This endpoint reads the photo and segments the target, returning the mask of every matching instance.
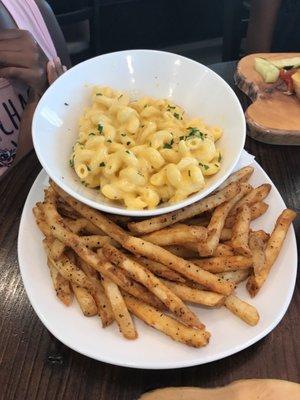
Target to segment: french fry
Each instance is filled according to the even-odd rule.
[[[180,274],[191,280],[201,284],[207,288],[218,293],[226,295],[230,294],[233,289],[233,285],[200,268],[191,262],[178,257],[162,248],[139,238],[129,236],[122,246],[136,255],[141,255],[147,258],[161,263],[174,270]]]
[[[148,270],[140,264],[131,259],[117,249],[110,245],[104,245],[102,249],[104,256],[110,261],[119,267],[123,268],[134,279],[142,284],[162,301],[168,309],[172,312],[184,323],[189,326],[196,327],[201,329],[205,326],[200,322],[194,313],[170,290],[154,275]]]
[[[69,218],[72,220],[76,220],[80,217],[78,213],[67,204],[66,204],[62,198],[58,198],[57,207],[57,209],[60,215],[64,217]]]
[[[180,283],[167,281],[169,280],[162,279],[162,282],[180,298],[184,301],[204,305],[210,307],[218,307],[224,304],[225,296],[219,294],[214,292],[202,290],[190,287]]]
[[[199,242],[198,249],[199,255],[203,257],[212,256],[219,242],[222,230],[224,226],[227,216],[229,212],[236,203],[247,193],[251,190],[251,186],[243,182],[240,186],[240,192],[230,200],[216,207],[212,215],[211,220],[207,228],[207,241]]]
[[[199,266],[204,270],[213,273],[218,273],[222,272],[233,271],[241,269],[247,269],[253,266],[253,262],[252,258],[238,255],[223,257],[215,257],[200,259],[195,259],[191,260],[194,264]]]
[[[236,182],[236,183],[240,183],[247,182],[252,174],[254,170],[254,168],[250,166],[246,166],[232,174],[218,187],[218,190],[222,190],[223,189],[230,184]]]
[[[100,235],[105,235],[105,234],[102,230],[98,228],[90,221],[82,217],[77,218],[79,219],[73,220],[72,220],[64,218],[64,221],[71,231],[75,233],[82,231],[86,232],[87,234]]]
[[[71,282],[72,289],[82,311],[85,316],[93,316],[97,314],[97,307],[95,302],[94,299],[90,293],[85,287],[77,286],[76,284],[72,283]]]
[[[259,322],[259,315],[255,307],[238,298],[237,296],[231,295],[227,297],[226,296],[225,303],[226,308],[230,310],[230,311],[241,319],[249,325],[254,326]]]
[[[200,215],[183,221],[184,224],[191,226],[202,226],[207,227],[210,221],[211,217],[211,213],[204,213]]]
[[[247,288],[251,296],[254,297],[258,292],[264,283],[268,276],[272,267],[278,256],[289,228],[292,222],[296,217],[297,215],[294,211],[289,209],[285,209],[279,216],[276,222],[275,226],[267,243],[265,251],[265,260],[263,265],[256,268],[259,272],[255,274],[250,276],[247,283]]]
[[[208,344],[210,334],[202,329],[196,329],[186,326],[151,306],[144,303],[127,294],[124,294],[124,299],[129,310],[140,319],[142,320],[147,324],[171,337],[174,340],[196,348],[202,347]]]
[[[161,308],[162,303],[155,299],[155,297],[144,288],[133,281],[128,279],[121,272],[117,275],[112,272],[110,263],[105,263],[93,252],[83,244],[80,237],[69,230],[64,224],[63,220],[59,215],[55,207],[55,195],[52,195],[54,198],[50,198],[44,205],[44,210],[46,222],[49,224],[54,237],[59,240],[65,245],[73,249],[77,255],[92,267],[102,274],[106,276],[116,283],[119,286],[123,288],[130,293],[141,298],[147,302]]]
[[[216,207],[235,196],[239,191],[239,185],[235,183],[232,183],[220,191],[199,201],[181,209],[170,213],[148,219],[138,222],[132,222],[128,224],[128,227],[133,234],[141,235],[153,232],[174,224],[177,222],[185,220],[193,217],[202,213],[210,210]]]
[[[86,246],[91,249],[93,248],[97,248],[101,247],[105,244],[110,243],[114,243],[110,237],[108,236],[92,235],[88,235],[90,236],[80,236],[81,242]]]
[[[259,238],[261,240],[266,244],[266,243],[269,239],[270,238],[270,234],[266,232],[263,230],[254,231],[250,230],[250,234],[255,233],[255,236]]]
[[[77,212],[85,218],[90,221],[100,229],[121,244],[127,237],[127,233],[113,222],[106,217],[101,213],[89,207],[73,198],[56,185],[52,180],[51,182],[51,186],[65,201],[68,204]]]
[[[73,263],[66,255],[62,255],[60,259],[55,261],[51,257],[47,245],[45,247],[48,257],[50,263],[64,278],[68,280],[75,285],[87,288],[89,290],[91,290],[92,286],[90,281],[84,272]]]
[[[219,273],[215,274],[217,275],[223,279],[227,281],[233,282],[233,283],[237,284],[247,279],[250,273],[250,269],[240,269],[242,270],[230,271]]]
[[[130,256],[130,258],[146,267],[146,268],[150,270],[153,274],[171,281],[174,281],[184,283],[186,280],[179,274],[175,271],[168,268],[164,265],[155,261],[147,259],[148,258],[140,257]]]
[[[221,242],[231,241],[230,240],[232,236],[232,229],[230,228],[223,228],[221,232],[220,239]]]
[[[55,267],[50,261],[51,260],[47,259],[47,264],[49,268],[50,273],[54,289],[55,289],[57,297],[67,306],[71,305],[73,295],[72,294],[72,290],[71,292],[69,281],[62,276]]]
[[[174,245],[178,245],[183,244],[187,242],[195,242],[202,241],[206,240],[207,236],[207,231],[205,227],[195,226],[190,226],[183,224],[177,224],[171,227],[162,229],[143,236],[142,235],[142,239],[146,240],[154,244],[162,246]]]
[[[105,257],[101,248],[97,252],[102,264],[103,274],[109,278],[114,282],[124,291],[146,303],[152,306],[161,310],[164,310],[165,308],[164,304],[154,295],[149,291],[145,287],[129,277],[125,270],[117,267],[108,261]]]
[[[117,285],[108,278],[103,275],[103,284],[106,294],[110,301],[113,312],[121,333],[122,333],[124,337],[131,340],[136,339],[138,335],[136,330],[132,319],[121,293]]]
[[[88,277],[93,285],[91,292],[97,306],[99,316],[101,320],[103,328],[109,325],[114,321],[114,315],[111,306],[111,304],[105,293],[104,289],[101,282],[98,278],[98,274],[96,270],[91,267],[81,259],[77,255],[77,261],[78,265]]]
[[[250,208],[246,202],[241,207],[237,213],[236,220],[232,228],[231,245],[235,252],[246,257],[251,257],[251,251],[248,244],[249,238],[250,220],[251,216],[250,212]]]
[[[236,214],[241,207],[242,205],[246,204],[250,205],[254,204],[258,202],[262,202],[268,195],[271,189],[271,185],[266,183],[265,183],[253,189],[248,193],[237,203],[235,205],[232,209],[230,213],[230,215],[232,215]]]
[[[163,247],[169,252],[170,252],[178,257],[186,259],[195,258],[198,256],[198,251],[194,251],[186,248],[182,246],[174,245],[172,246],[167,246]]]
[[[233,251],[232,247],[226,244],[219,243],[216,249],[213,254],[214,257],[225,257],[232,256],[234,255],[234,251]]]
[[[263,202],[258,202],[251,205],[250,206],[250,214],[251,221],[252,221],[258,218],[265,213],[268,209],[268,204]],[[225,228],[232,228],[236,218],[236,214],[232,215],[229,215],[226,219],[225,224]]]

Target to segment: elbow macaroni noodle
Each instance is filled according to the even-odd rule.
[[[187,118],[183,109],[168,100],[157,99],[145,97],[135,101],[131,101],[126,93],[113,90],[108,87],[94,87],[91,107],[86,109],[79,121],[79,137],[73,148],[70,163],[83,184],[90,188],[98,188],[106,198],[124,204],[127,208],[134,209],[154,208],[162,202],[174,203],[182,200],[202,189],[205,185],[205,178],[218,172],[220,168],[221,154],[215,146],[215,142],[222,136],[222,130],[218,127],[208,127],[201,118],[191,119]]]

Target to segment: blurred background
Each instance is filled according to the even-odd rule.
[[[69,51],[74,64],[96,55],[124,49],[147,48],[164,50],[183,55],[206,64],[210,64],[222,61],[235,60],[248,53],[263,51],[300,51],[300,0],[74,0],[70,1],[60,0],[48,0],[61,26],[68,44]]]

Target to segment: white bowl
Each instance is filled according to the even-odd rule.
[[[69,194],[87,205],[106,212],[132,216],[148,216],[161,214],[181,208],[201,199],[217,188],[231,173],[239,158],[244,145],[246,130],[244,114],[236,95],[225,81],[204,65],[175,54],[150,50],[129,50],[102,55],[86,61],[74,67],[65,73],[49,87],[39,102],[34,115],[32,127],[34,147],[41,164],[52,179]],[[205,188],[181,202],[170,205],[162,205],[152,210],[129,210],[106,199],[94,190],[83,187],[69,163],[72,147],[78,136],[78,118],[90,101],[90,93],[94,84],[110,86],[117,89],[126,91],[136,97],[147,95],[159,98],[168,98],[184,108],[188,115],[192,117],[200,116],[209,124],[222,126],[224,133],[218,144],[223,154],[222,167],[218,173],[209,179]]]

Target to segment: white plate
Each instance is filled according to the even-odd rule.
[[[237,289],[238,296],[257,307],[260,314],[260,321],[256,327],[250,327],[225,309],[207,310],[200,307],[192,307],[206,325],[212,335],[209,345],[200,349],[191,348],[173,341],[168,337],[147,326],[142,322],[135,319],[139,336],[138,340],[128,341],[122,337],[115,323],[109,327],[102,330],[98,317],[87,318],[83,316],[75,301],[68,309],[56,298],[51,282],[42,243],[42,236],[37,227],[31,210],[35,203],[43,198],[43,190],[48,181],[46,173],[42,170],[33,185],[26,201],[21,219],[18,242],[18,252],[20,268],[25,288],[32,306],[40,319],[50,332],[63,343],[74,350],[89,357],[112,364],[123,366],[148,369],[164,369],[185,367],[202,364],[224,358],[248,347],[265,336],[277,325],[284,315],[290,302],[294,289],[297,265],[297,250],[294,230],[290,228],[280,254],[263,288],[255,298],[251,300],[244,286]],[[270,232],[277,217],[285,205],[278,191],[272,183],[272,189],[267,201],[270,205],[266,214],[252,224],[255,229],[262,228]],[[255,185],[271,181],[259,165],[254,162],[255,170],[251,182]]]
[[[244,113],[235,93],[223,79],[204,65],[175,54],[150,50],[129,50],[102,55],[88,60],[75,66],[65,73],[50,86],[41,99],[35,111],[32,126],[34,147],[40,162],[50,177],[70,195],[92,207],[103,211],[117,214],[141,216],[157,215],[181,208],[207,195],[222,183],[231,172],[240,157],[245,142],[246,128]],[[78,138],[78,118],[90,103],[92,86],[98,84],[129,92],[133,98],[137,98],[145,95],[170,99],[184,108],[187,114],[192,117],[202,117],[206,123],[223,127],[224,134],[217,144],[223,153],[222,166],[219,172],[208,179],[204,189],[181,202],[173,204],[163,204],[152,210],[129,210],[108,200],[98,191],[84,187],[68,162],[75,142]]]

